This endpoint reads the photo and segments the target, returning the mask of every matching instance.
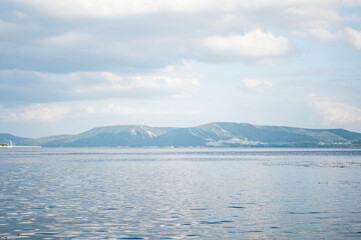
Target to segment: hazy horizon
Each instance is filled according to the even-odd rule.
[[[146,125],[156,127],[190,127],[212,122],[230,122],[318,129],[341,128],[361,133],[361,2],[348,0],[342,1],[297,1],[263,0],[254,2],[229,0],[223,1],[203,1],[123,0],[119,1],[41,0],[5,0],[0,2],[0,132],[26,137],[40,137],[61,134],[76,134],[96,127],[114,125]]]

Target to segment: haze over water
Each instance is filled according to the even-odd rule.
[[[60,148],[20,149],[0,149],[0,232],[2,238],[39,239],[206,239],[359,239],[361,235],[361,150],[279,149],[176,149]]]

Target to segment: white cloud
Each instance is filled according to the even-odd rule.
[[[108,72],[103,72],[103,76],[111,83],[115,84],[119,83],[123,80],[122,77],[119,76],[115,74]]]
[[[211,0],[201,0],[197,1],[185,0],[70,0],[13,0],[13,8],[20,13],[24,12],[33,18],[26,17],[26,21],[13,21],[24,27],[15,33],[13,28],[8,28],[13,34],[4,34],[3,38],[10,38],[10,42],[23,41],[23,45],[16,46],[18,50],[11,53],[18,61],[6,60],[10,68],[16,68],[20,65],[27,69],[46,69],[50,71],[76,71],[76,69],[91,69],[99,71],[106,69],[116,69],[130,67],[160,67],[177,61],[182,58],[202,60],[206,62],[233,61],[246,57],[260,58],[289,56],[295,48],[285,36],[275,36],[273,29],[307,31],[313,29],[310,34],[323,39],[332,39],[331,32],[326,33],[326,29],[342,28],[346,21],[357,21],[357,16],[339,16],[340,7],[358,4],[354,1],[322,0],[318,1],[296,0],[285,1],[279,0],[227,0],[223,1]],[[250,29],[259,27],[269,29],[272,33],[265,31],[251,31],[242,35],[238,33],[246,28]],[[323,28],[324,32],[315,31]],[[51,19],[56,16],[62,19]],[[3,49],[11,49],[8,45]],[[245,42],[239,43],[241,39]],[[31,63],[27,60],[31,58]]]
[[[342,21],[346,23],[349,22],[360,22],[361,20],[361,16],[360,16],[356,14],[352,14],[354,15],[349,15],[342,17]]]
[[[121,106],[113,104],[109,104],[99,112],[103,114],[114,115],[134,115],[145,114],[149,113],[146,110],[132,107],[126,106]]]
[[[0,100],[4,102],[13,103],[30,103],[51,102],[89,100],[94,100],[114,98],[133,98],[138,99],[161,98],[186,97],[193,96],[198,90],[199,84],[198,79],[199,75],[192,70],[188,63],[183,63],[179,65],[171,65],[148,74],[128,75],[121,75],[110,72],[73,72],[65,74],[56,74],[30,71],[12,70],[0,70]]]
[[[132,87],[134,88],[138,88],[158,90],[177,90],[175,89],[180,90],[183,92],[188,92],[188,91],[192,92],[197,89],[199,84],[197,80],[193,79],[191,79],[185,80],[184,78],[172,77],[165,75],[158,74],[153,74],[151,75],[139,75],[133,78],[132,79]]]
[[[327,30],[323,29],[311,29],[310,31],[309,29],[309,34],[314,37],[320,40],[325,41],[334,41],[338,40],[339,37],[337,33],[333,33]]]
[[[320,6],[324,7],[337,6],[356,6],[361,4],[359,0],[316,0],[318,1],[310,0],[257,0],[251,1],[245,0],[240,0],[242,1],[238,1],[242,7],[250,7],[254,8],[265,7],[273,6],[278,7],[290,7],[313,6]]]
[[[319,113],[324,117],[324,119],[330,122],[342,124],[355,123],[361,123],[361,108],[356,107],[348,105],[348,104],[330,101],[329,99],[321,98],[313,94],[310,94],[309,98],[312,105],[316,110]]]
[[[87,114],[94,114],[96,112],[94,108],[95,107],[90,106],[86,106],[85,105],[84,110]]]
[[[67,116],[70,112],[69,108],[64,106],[56,105],[34,104],[36,105],[31,105],[24,108],[18,108],[12,109],[2,108],[0,109],[3,113],[1,118],[0,118],[2,122],[52,122],[56,121],[61,120]]]
[[[310,29],[306,32],[294,31],[293,34],[297,36],[308,37],[312,37],[322,41],[335,41],[342,40],[347,42],[357,49],[357,50],[361,50],[361,31],[358,31],[348,27],[345,28],[336,32],[332,32],[325,29]]]
[[[330,7],[325,7],[321,5],[313,4],[315,5],[308,5],[294,6],[288,7],[281,11],[281,15],[283,15],[285,21],[282,25],[289,26],[298,28],[317,29],[321,29],[331,27],[336,25],[340,23],[342,19],[339,15],[337,9]]]
[[[98,43],[92,35],[87,34],[75,32],[68,32],[61,35],[54,36],[45,38],[40,41],[41,44],[47,44],[57,46],[78,46],[91,45],[89,44],[95,45]]]
[[[156,13],[163,12],[198,12],[206,10],[213,10],[218,7],[224,10],[233,9],[236,5],[234,0],[222,4],[218,4],[216,0],[200,0],[196,2],[187,0],[175,0],[171,1],[165,0],[104,0],[100,1],[96,0],[89,0],[85,1],[79,0],[54,0],[50,1],[44,0],[18,0],[16,1],[37,9],[42,12],[56,16],[65,18],[72,17],[85,17],[108,18],[122,17],[126,16]]]
[[[13,0],[17,3],[28,6],[44,13],[64,18],[75,17],[75,18],[84,17],[111,18],[135,15],[169,12],[192,13],[215,11],[231,12],[244,8],[259,8],[272,7],[277,8],[282,7],[287,8],[292,7],[296,8],[307,7],[319,7],[320,9],[330,7],[353,6],[361,3],[359,1],[349,0],[340,1],[334,0],[320,0],[316,1],[310,0],[256,0],[252,1],[246,0],[226,0],[222,1],[214,0],[200,0],[196,1],[188,0],[175,0],[171,1],[167,0],[89,0],[54,0],[50,1],[46,0]]]
[[[361,31],[358,31],[351,28],[345,28],[342,32],[342,36],[344,39],[346,41],[352,45],[358,50],[361,50]]]
[[[278,37],[274,36],[271,32],[265,32],[260,29],[254,29],[254,30],[247,32],[243,35],[219,36],[212,36],[203,38],[203,43],[204,47],[214,54],[225,57],[246,57],[257,58],[280,57],[285,56],[291,54],[294,49],[294,47],[288,39],[284,37]]]
[[[234,23],[238,19],[236,15],[232,14],[225,14],[222,18],[222,22],[227,23]]]
[[[190,63],[184,62],[179,65],[170,65],[153,73],[149,74],[145,74],[133,76],[129,76],[128,78],[130,81],[128,86],[129,90],[143,90],[161,92],[171,95],[173,97],[186,96],[190,96],[194,94],[198,89],[199,85],[199,81],[197,79],[198,75],[194,73]]]
[[[109,103],[104,106],[99,106],[95,107],[91,106],[88,105],[84,107],[84,114],[97,115],[120,116],[136,116],[145,115],[149,116],[172,115],[196,115],[200,113],[199,111],[195,110],[182,111],[178,110],[154,110],[150,111],[140,107],[126,105],[122,105],[113,103]]]
[[[156,114],[167,115],[196,115],[200,114],[200,111],[195,110],[183,111],[166,110],[162,110],[164,111],[156,112]]]
[[[242,80],[242,81],[245,87],[251,90],[259,93],[263,93],[269,90],[272,86],[273,85],[272,82],[268,81],[261,80],[249,78],[245,79]]]
[[[335,41],[342,40],[347,42],[352,45],[352,46],[358,50],[361,50],[361,31],[358,31],[348,27],[345,28],[336,32],[332,32],[325,29],[309,29],[308,32],[301,32],[297,31],[293,32],[295,35],[305,37],[312,37],[322,41]]]
[[[12,13],[17,17],[22,19],[26,17],[27,15],[27,14],[17,10],[13,10],[13,12]]]

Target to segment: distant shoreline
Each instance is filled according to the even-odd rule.
[[[0,146],[0,148],[42,148],[42,146],[11,146],[13,147],[5,146]]]
[[[215,122],[187,128],[178,128],[156,127],[141,125],[119,125],[99,127],[74,135],[65,135],[51,136],[35,139],[18,137],[10,134],[0,134],[0,142],[11,143],[6,145],[12,145],[11,140],[17,146],[68,147],[148,147],[152,146],[161,147],[290,147],[313,148],[357,148],[361,147],[361,133],[352,132],[342,129],[313,129],[279,126],[256,125],[245,123]]]

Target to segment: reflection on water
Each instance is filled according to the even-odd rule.
[[[0,239],[89,239],[237,239],[330,239],[361,238],[361,150],[252,149],[119,149],[115,148],[23,149],[0,149]]]

